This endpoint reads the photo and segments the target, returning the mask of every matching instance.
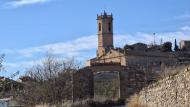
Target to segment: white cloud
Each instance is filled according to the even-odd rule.
[[[92,58],[95,54],[97,47],[98,43],[97,42],[97,35],[90,35],[92,36],[87,36],[81,37],[77,39],[70,41],[57,43],[49,44],[41,46],[28,48],[19,50],[9,51],[8,52],[13,54],[17,54],[19,56],[24,57],[22,58],[23,60],[22,61],[15,63],[7,63],[6,65],[13,68],[20,67],[24,68],[25,67],[29,67],[33,65],[37,64],[42,61],[41,60],[33,61],[30,60],[26,61],[25,58],[29,57],[33,59],[36,59],[36,55],[42,54],[43,55],[50,50],[51,54],[60,55],[64,57],[65,58],[69,58],[74,56],[77,58],[81,59],[86,60],[85,58]],[[138,32],[134,34],[114,35],[114,41],[115,47],[121,47],[121,48],[126,44],[132,44],[138,42],[146,43],[149,44],[153,42],[154,38],[153,34],[150,33]],[[174,42],[174,39],[177,39],[178,43],[181,40],[190,40],[190,33],[189,26],[184,26],[179,29],[179,31],[174,32],[170,32],[156,33],[156,43],[159,44],[162,37],[163,42],[169,41]],[[41,58],[40,56],[39,60]]]
[[[95,49],[97,45],[97,36],[95,35],[90,35],[92,36],[88,36],[82,37],[72,41],[64,42],[57,43],[44,45],[42,46],[29,48],[21,50],[20,50],[17,52],[25,56],[30,57],[37,53],[51,52],[53,54],[62,54],[68,57],[75,56],[79,55],[81,52],[89,51],[87,50]]]
[[[6,65],[5,63],[6,67],[10,67],[15,68],[20,67],[27,68],[32,66],[36,64],[40,64],[41,60],[36,60],[38,61],[23,61],[16,63],[6,63]]]
[[[25,71],[33,66],[37,64],[41,64],[43,60],[44,59],[38,59],[40,60],[26,61],[22,61],[14,63],[12,62],[5,63],[3,64],[5,68],[5,71],[4,69],[5,72],[0,72],[1,75],[4,76],[8,77],[12,74],[14,73],[12,72],[20,71],[20,74],[18,75],[22,75],[25,74]]]
[[[68,57],[77,56],[79,56],[84,53],[88,53],[90,50],[94,50],[97,49],[97,35],[90,35],[92,36],[87,36],[81,37],[75,40],[71,41],[57,43],[44,45],[42,46],[28,48],[15,51],[13,51],[13,53],[17,52],[18,53],[22,56],[28,57],[32,57],[37,54],[42,53],[50,52],[53,54],[60,55]],[[132,44],[138,42],[146,43],[149,44],[153,42],[154,41],[154,37],[153,34],[149,33],[138,32],[134,34],[115,35],[114,36],[114,42],[116,47],[122,47],[126,44]],[[157,43],[159,43],[161,38],[162,40],[163,38],[163,42],[169,41],[173,42],[175,38],[176,39],[179,41],[182,40],[190,40],[190,36],[189,38],[190,32],[190,28],[189,26],[186,26],[181,28],[180,27],[180,31],[173,32],[169,32],[157,33],[156,34],[155,38]]]
[[[14,7],[14,8],[26,5],[36,4],[43,3],[50,1],[51,0],[12,0],[12,1],[7,3],[6,5],[9,6]]]
[[[190,19],[190,13],[185,13],[176,17],[178,19]]]
[[[185,26],[181,28],[181,30],[188,31],[190,32],[190,26]]]

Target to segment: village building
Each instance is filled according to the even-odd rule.
[[[179,60],[182,55],[181,53],[187,53],[190,49],[190,41],[181,41],[180,44],[180,50],[183,52],[176,52],[172,51],[171,47],[172,47],[170,42],[162,43],[164,44],[159,45],[153,44],[155,45],[149,45],[142,43],[138,43],[131,45],[126,45],[122,48],[115,48],[113,44],[113,16],[112,14],[108,14],[105,12],[100,15],[97,15],[98,31],[98,44],[97,55],[96,57],[91,59],[86,62],[86,66],[90,67],[93,66],[100,65],[113,64],[117,64],[123,66],[134,66],[139,65],[143,67],[143,66],[152,65],[159,65],[163,64],[170,65],[175,65]]]
[[[180,49],[182,49],[184,51],[190,51],[190,41],[185,40],[181,40],[183,41],[180,41]]]

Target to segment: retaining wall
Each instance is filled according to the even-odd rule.
[[[166,78],[144,88],[143,89],[143,90],[139,92],[139,98],[141,102],[141,103],[145,104],[149,107],[189,107],[190,105],[190,67],[186,67],[184,71],[177,73],[179,74],[174,74],[167,77]]]

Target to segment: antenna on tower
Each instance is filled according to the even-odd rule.
[[[154,39],[153,45],[156,45],[155,37],[156,33],[153,33]]]

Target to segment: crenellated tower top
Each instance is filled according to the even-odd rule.
[[[108,49],[109,51],[109,49],[114,47],[113,44],[113,16],[111,13],[110,15],[108,14],[104,11],[102,15],[102,13],[99,15],[97,15],[98,29],[98,45],[97,56],[99,57],[105,54]]]

